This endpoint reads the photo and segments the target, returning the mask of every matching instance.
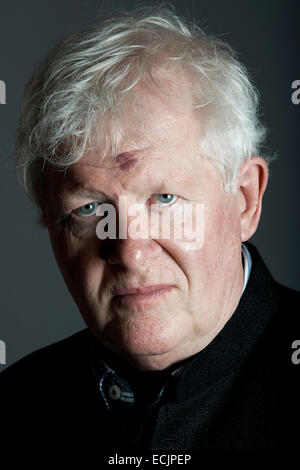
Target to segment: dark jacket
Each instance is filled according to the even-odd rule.
[[[214,340],[202,351],[191,358],[180,375],[169,383],[164,399],[155,407],[147,409],[144,414],[128,416],[124,418],[106,409],[100,396],[97,382],[91,370],[89,345],[92,337],[87,329],[57,343],[36,351],[11,366],[0,374],[1,430],[5,429],[5,439],[22,444],[38,446],[52,452],[60,448],[87,448],[98,453],[108,455],[121,449],[130,449],[130,443],[126,438],[126,420],[136,420],[140,429],[140,439],[136,441],[135,447],[162,451],[215,450],[264,450],[293,449],[299,444],[297,428],[300,424],[300,365],[292,362],[292,343],[300,338],[300,294],[279,284],[274,281],[257,251],[251,244],[247,244],[252,257],[252,270],[246,289],[234,314]]]

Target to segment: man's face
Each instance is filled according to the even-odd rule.
[[[142,369],[161,370],[203,349],[222,328],[237,306],[242,291],[243,275],[241,259],[240,215],[236,196],[224,192],[219,175],[213,165],[200,157],[197,149],[202,127],[191,108],[191,102],[171,102],[158,93],[150,98],[141,94],[138,116],[132,112],[127,112],[117,161],[107,158],[101,162],[101,147],[87,154],[65,172],[49,171],[46,188],[46,214],[52,245],[62,273],[88,327],[105,346],[118,353],[133,366]],[[94,201],[114,204],[118,216],[119,196],[125,197],[128,205],[138,203],[147,208],[154,204],[160,204],[160,211],[169,211],[170,205],[203,204],[205,216],[196,222],[204,225],[204,243],[199,249],[189,250],[186,239],[132,238],[101,240],[96,236],[97,217]],[[129,289],[151,286],[149,292],[135,293]],[[68,219],[62,208],[72,215]],[[128,224],[133,218],[128,216]]]

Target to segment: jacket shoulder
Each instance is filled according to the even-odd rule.
[[[275,350],[277,350],[279,355],[278,362],[282,359],[286,368],[291,374],[294,380],[299,384],[300,377],[298,368],[293,364],[291,357],[294,351],[294,345],[300,343],[300,292],[283,285],[277,283],[277,292],[279,295],[277,309],[271,324],[271,330],[273,333],[273,355]]]
[[[300,326],[300,292],[278,283],[276,283],[279,294],[279,304],[278,309],[281,315],[285,314],[285,318],[288,322],[292,322],[295,327],[296,325]],[[300,335],[300,331],[298,329],[299,333]]]
[[[50,379],[53,372],[57,374],[60,370],[65,369],[66,364],[77,362],[86,355],[89,335],[88,329],[84,329],[64,339],[36,350],[15,362],[15,363],[5,369],[0,375],[0,386],[1,392],[8,385],[12,385],[25,379],[26,383],[34,377],[36,380],[42,376],[48,374]]]
[[[300,292],[289,287],[278,283],[277,284],[276,282],[277,286],[281,292],[281,295],[287,298],[290,298],[294,300],[298,300],[299,303],[300,301]]]

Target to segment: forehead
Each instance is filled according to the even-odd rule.
[[[116,167],[127,172],[136,166],[137,161],[148,159],[150,154],[154,155],[159,151],[160,155],[172,153],[175,158],[175,150],[180,147],[190,149],[197,146],[199,137],[201,133],[201,123],[193,108],[192,97],[190,93],[182,95],[167,94],[153,87],[146,90],[140,86],[135,92],[134,101],[128,101],[122,110],[116,116],[112,115],[101,140],[101,136],[95,149],[85,154],[78,164],[99,167]]]
[[[176,95],[163,93],[154,88],[146,92],[141,86],[136,92],[135,105],[131,107],[129,101],[116,122],[112,122],[111,127],[116,129],[120,137],[115,153],[112,149],[113,145],[106,152],[100,140],[93,150],[88,151],[77,163],[70,166],[63,177],[57,175],[55,184],[59,184],[63,191],[70,185],[74,187],[94,187],[100,189],[105,193],[112,192],[113,185],[116,192],[123,189],[131,191],[139,191],[151,182],[158,187],[165,187],[171,182],[178,182],[190,184],[192,179],[196,179],[196,174],[199,163],[198,145],[201,132],[201,122],[195,114],[191,96]],[[108,136],[111,129],[107,128]]]

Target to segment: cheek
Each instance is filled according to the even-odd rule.
[[[80,297],[90,295],[99,289],[104,269],[100,256],[97,256],[97,247],[95,243],[99,244],[99,240],[88,242],[87,241],[81,242],[75,238],[69,237],[54,233],[50,233],[51,242],[55,256],[63,276],[72,295],[76,300]]]
[[[211,209],[206,211],[205,220],[204,243],[202,249],[195,253],[195,258],[201,266],[202,271],[205,275],[204,280],[207,286],[215,285],[218,279],[222,279],[225,271],[229,277],[237,251],[238,253],[241,249],[240,226],[238,214],[230,204],[225,204],[222,202]]]
[[[168,260],[162,265],[165,272],[169,265],[169,279],[176,280],[177,284],[185,296],[185,301],[189,302],[189,298],[195,285],[199,284],[199,277],[201,274],[203,269],[202,256],[202,248],[198,250],[190,250],[191,242],[184,240],[160,240],[159,244],[163,247],[164,252],[168,254]],[[171,258],[172,262],[169,262]]]
[[[213,207],[202,205],[197,217],[193,219],[193,226],[192,230],[187,230],[182,239],[162,240],[160,243],[164,250],[168,252],[184,274],[188,284],[188,289],[198,292],[214,282],[219,269],[231,259],[232,254],[238,245],[240,247],[240,227],[238,215],[234,209],[235,208],[221,202]]]
[[[171,207],[171,211],[165,210],[160,218],[159,223],[157,221],[151,224],[151,234],[156,233],[160,234],[157,238],[159,242],[166,250],[175,253],[177,257],[181,258],[192,252],[193,253],[200,250],[202,248],[204,241],[204,204],[181,203]]]
[[[232,203],[227,195],[228,201],[225,196],[224,201],[220,201],[212,207],[208,206],[205,212],[205,245],[213,244],[218,245],[218,249],[225,250],[227,246],[231,246],[238,239],[240,239],[240,226],[238,213],[233,202]]]

